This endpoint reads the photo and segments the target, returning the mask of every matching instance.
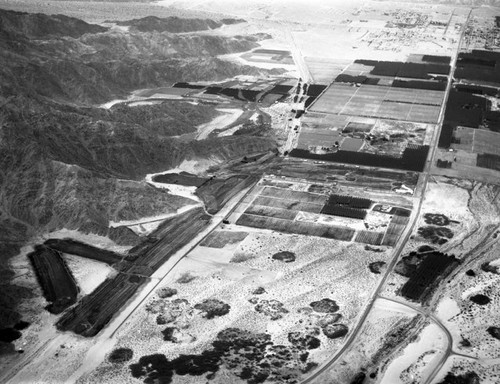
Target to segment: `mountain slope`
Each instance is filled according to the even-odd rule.
[[[149,16],[143,18],[124,21],[117,21],[116,24],[122,26],[129,26],[134,29],[143,32],[153,32],[151,31],[177,33],[201,31],[206,30],[219,28],[225,24],[234,24],[244,22],[244,20],[238,19],[222,19],[220,22],[208,19],[189,19],[189,23],[184,19],[174,16],[165,18],[161,18],[154,16]]]
[[[280,72],[241,66],[217,59],[216,55],[244,51],[254,48],[265,35],[245,36],[211,36],[193,33],[182,35],[167,32],[115,31],[67,17],[0,11],[0,274],[2,278],[0,293],[0,328],[10,327],[20,319],[16,307],[21,297],[28,297],[31,293],[9,282],[16,276],[10,269],[9,260],[31,239],[51,231],[66,228],[107,236],[119,244],[133,244],[139,240],[128,228],[109,229],[109,221],[135,220],[145,217],[174,212],[192,201],[152,187],[142,181],[146,174],[164,171],[180,165],[184,160],[203,161],[208,158],[211,164],[241,158],[247,154],[270,150],[276,145],[271,138],[247,135],[188,142],[175,137],[196,131],[196,126],[210,121],[219,114],[214,105],[195,105],[178,101],[134,107],[118,106],[105,110],[94,106],[113,99],[126,97],[130,91],[143,88],[169,86],[176,81],[219,80],[243,74],[266,75]],[[199,21],[177,20],[180,29],[199,25]],[[0,342],[0,352],[13,352],[12,345]]]
[[[98,33],[107,31],[108,28],[93,24],[89,24],[81,20],[62,15],[47,15],[39,13],[33,14],[23,12],[7,11],[0,11],[0,33],[18,34],[35,39],[42,39],[51,38],[59,36],[67,36],[77,38],[88,33]]]

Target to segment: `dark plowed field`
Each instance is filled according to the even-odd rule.
[[[65,331],[72,331],[83,336],[92,337],[98,333],[136,292],[140,286],[149,280],[148,276],[152,274],[176,252],[190,241],[210,224],[211,217],[205,214],[203,208],[197,208],[167,220],[142,243],[130,250],[127,257],[134,259],[133,263],[121,263],[120,273],[113,278],[105,280],[100,286],[89,295],[81,299],[76,306],[64,314],[57,324],[58,329]],[[51,278],[50,282],[57,281]]]
[[[442,276],[446,275],[460,263],[454,256],[450,256],[439,252],[433,252],[426,255],[422,262],[417,267],[415,271],[411,274],[410,278],[402,287],[400,293],[402,296],[410,300],[423,302],[430,297],[433,291],[440,281]]]
[[[290,210],[270,207],[258,205],[251,205],[244,213],[261,216],[271,217],[289,220],[294,220],[297,215],[297,211]]]
[[[424,168],[429,148],[428,146],[420,146],[417,148],[406,148],[402,157],[394,157],[361,152],[342,151],[324,154],[315,154],[303,149],[294,149],[290,152],[290,156],[300,158],[341,163],[363,165],[367,166],[388,168],[422,172]]]
[[[257,228],[268,229],[286,233],[292,233],[305,235],[322,237],[345,241],[349,241],[353,238],[355,231],[349,228],[343,227],[339,227],[307,222],[301,222],[274,218],[245,214],[241,215],[236,224],[239,225]]]
[[[56,324],[57,329],[64,331],[71,331],[86,337],[91,337],[96,335],[111,319],[136,292],[141,285],[149,279],[145,277],[119,273],[115,278],[108,279],[89,295],[81,299],[77,306],[66,312]]]
[[[43,292],[44,296],[49,303],[47,310],[52,313],[59,314],[67,308],[75,303],[79,290],[75,280],[65,262],[60,252],[49,248],[43,245],[39,245],[35,247],[35,251],[29,254],[28,257],[32,264]]]
[[[130,255],[136,256],[135,267],[143,266],[151,271],[151,275],[155,271],[175,253],[209,225],[211,217],[205,214],[203,209],[197,208],[168,220],[161,224],[159,228],[150,235],[146,241],[133,248],[129,252]]]
[[[44,244],[48,247],[62,253],[66,253],[76,255],[82,257],[99,261],[106,263],[110,265],[122,261],[124,256],[110,251],[101,249],[81,242],[70,239],[49,239]]]
[[[205,204],[208,213],[213,214],[217,213],[229,200],[244,189],[257,182],[259,178],[257,176],[235,175],[237,176],[232,176],[225,179],[213,179],[208,181],[196,190],[196,194]]]
[[[383,232],[381,233],[369,231],[365,231],[363,230],[358,233],[355,239],[356,242],[361,243],[372,245],[381,245],[384,237],[384,233]]]
[[[323,204],[319,204],[307,202],[303,202],[299,201],[275,198],[264,196],[259,196],[254,200],[254,204],[268,207],[285,209],[295,211],[300,211],[314,213],[320,213],[323,206]]]

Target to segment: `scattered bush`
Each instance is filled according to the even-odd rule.
[[[381,261],[377,261],[369,264],[369,268],[372,273],[376,274],[380,274],[385,267],[386,266],[386,262]]]
[[[230,262],[235,263],[241,263],[252,259],[256,257],[257,256],[247,253],[237,253],[231,258]]]
[[[224,315],[230,312],[230,305],[219,300],[215,299],[207,299],[202,302],[195,305],[194,308],[204,312],[203,316],[208,319],[212,319],[215,317],[225,316]]]
[[[185,272],[177,279],[177,283],[184,284],[186,284],[196,279],[196,276],[192,274],[189,272]]]
[[[479,305],[487,305],[491,301],[489,297],[485,295],[481,294],[476,294],[478,295],[471,296],[470,299],[473,302]]]
[[[158,296],[161,298],[168,298],[173,296],[177,294],[178,293],[177,289],[172,288],[168,287],[163,287],[165,288],[161,288],[158,292]]]
[[[266,291],[263,287],[259,287],[255,289],[252,293],[252,294],[257,295],[263,294],[267,292]]]
[[[329,324],[322,328],[323,332],[328,338],[333,339],[345,336],[348,332],[348,328],[346,325],[342,324]]]
[[[339,306],[337,304],[334,300],[328,298],[324,298],[324,299],[310,303],[311,308],[312,307],[315,312],[328,313],[333,313],[338,311],[339,310]]]
[[[110,362],[116,364],[123,363],[132,359],[133,355],[133,351],[131,349],[127,348],[118,348],[114,350],[113,350],[109,356],[108,359]]]
[[[285,314],[289,312],[282,303],[276,300],[260,300],[256,306],[255,305],[255,310],[260,313],[262,313],[270,317],[271,320],[277,320],[282,318],[284,313]]]
[[[500,340],[500,327],[490,326],[487,330],[488,333],[493,337],[499,340]]]
[[[299,332],[290,332],[288,335],[288,341],[293,345],[301,349],[309,349],[307,350],[316,349],[319,347],[321,343],[319,339],[315,335],[319,334],[319,330],[313,334],[306,334]]]
[[[500,268],[496,266],[494,266],[487,262],[486,262],[481,265],[481,269],[486,272],[497,274],[499,274],[500,273],[499,270]]]
[[[294,253],[287,251],[283,251],[281,252],[275,253],[272,257],[273,260],[277,260],[282,261],[286,263],[293,262],[296,260],[296,257]]]

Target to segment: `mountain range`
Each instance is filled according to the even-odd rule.
[[[117,105],[110,109],[98,108],[99,104],[115,99],[124,98],[133,90],[154,87],[169,86],[178,81],[220,80],[243,74],[252,75],[279,74],[277,70],[271,71],[244,66],[217,59],[217,55],[247,51],[255,48],[266,35],[232,36],[199,33],[243,20],[212,21],[199,19],[149,18],[119,23],[130,28],[95,25],[61,15],[46,15],[0,10],[0,238],[0,274],[5,277],[0,302],[0,328],[10,326],[18,319],[14,306],[20,288],[10,285],[9,261],[28,240],[45,233],[63,228],[108,236],[119,244],[135,244],[137,236],[125,227],[109,229],[109,221],[131,220],[171,212],[191,202],[187,199],[153,187],[143,181],[145,174],[164,171],[177,166],[185,160],[220,162],[273,148],[275,144],[271,137],[242,135],[195,141],[181,140],[178,136],[195,131],[197,125],[211,121],[218,113],[213,105],[198,105],[177,101],[160,104],[131,107]]]

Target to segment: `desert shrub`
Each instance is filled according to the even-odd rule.
[[[177,283],[184,284],[186,284],[196,279],[196,276],[192,274],[189,272],[185,272],[177,279]]]
[[[163,287],[165,288],[161,288],[158,292],[158,296],[161,298],[168,298],[173,296],[177,294],[178,293],[177,289],[172,288],[168,287]]]
[[[211,318],[222,316],[230,312],[230,307],[228,304],[216,299],[207,299],[202,302],[195,305],[194,308],[204,312],[203,316],[208,319],[213,319]]]
[[[255,255],[244,253],[238,253],[234,255],[230,261],[230,262],[235,263],[241,263],[252,259],[256,257]]]
[[[133,355],[133,351],[131,349],[127,348],[118,348],[114,350],[113,350],[109,356],[108,359],[111,363],[119,364],[117,363],[123,363],[132,359]]]

